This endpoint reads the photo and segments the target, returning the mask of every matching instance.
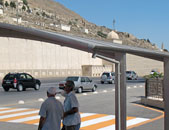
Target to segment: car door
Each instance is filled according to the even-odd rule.
[[[27,86],[27,87],[31,88],[35,86],[35,81],[33,77],[31,75],[27,74],[26,73]]]
[[[26,75],[23,73],[19,75],[19,83],[23,85],[25,87],[27,87],[28,84],[27,83]]]
[[[91,81],[88,77],[85,77],[86,87],[86,89],[92,89],[93,87],[93,85]]]
[[[86,84],[85,77],[81,77],[81,85],[83,88],[84,91],[86,88]]]

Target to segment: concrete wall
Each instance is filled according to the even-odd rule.
[[[65,47],[63,47],[53,44],[36,41],[22,39],[10,38],[2,38],[1,36],[0,41],[0,78],[2,78],[6,73],[11,72],[27,72],[37,77],[48,77],[73,75],[81,75],[82,73],[82,65],[102,65],[102,60],[97,58],[93,59],[91,54],[77,50]]]
[[[91,54],[74,49],[59,46],[54,44],[35,41],[22,39],[12,38],[6,38],[0,37],[0,78],[2,78],[6,73],[13,72],[26,72],[31,74],[36,77],[61,77],[71,75],[82,75],[82,70],[86,70],[81,67],[87,65],[93,65],[89,68],[93,70],[91,70],[91,76],[101,76],[99,75],[103,72],[102,71],[114,70],[114,68],[110,63],[102,61],[102,60],[97,58],[93,59]],[[127,54],[127,70],[134,70],[139,76],[143,76],[144,75],[149,74],[152,69],[157,69],[161,72],[163,72],[163,63],[156,61],[136,56]],[[110,65],[107,70],[104,65],[108,65]],[[87,72],[83,72],[84,75]]]
[[[127,54],[126,57],[126,70],[127,70],[131,71],[130,70],[134,71],[139,75],[137,76],[142,76],[149,75],[152,69],[158,70],[161,73],[163,73],[163,62],[161,62],[154,60],[149,59],[138,56]],[[113,65],[113,71],[115,71],[115,65],[109,62],[103,60],[103,65]]]
[[[111,72],[112,71],[112,67],[114,66],[110,65],[83,65],[82,68],[82,75],[84,76],[99,77],[101,76],[103,72]]]
[[[142,76],[150,74],[150,73],[152,69],[156,69],[160,72],[162,73],[163,71],[163,63],[158,61],[153,60],[141,57],[133,55],[127,54],[126,59],[127,59],[126,64],[127,64],[127,68],[125,69],[130,70],[132,70],[136,72],[139,76]]]

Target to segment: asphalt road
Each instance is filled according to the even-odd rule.
[[[27,89],[27,91],[19,92],[15,90],[11,90],[8,92],[4,92],[2,88],[0,90],[0,130],[37,130],[37,123],[36,125],[30,124],[27,122],[26,124],[21,122],[21,124],[18,120],[17,123],[14,121],[8,121],[9,123],[6,121],[1,119],[3,115],[4,116],[8,116],[8,115],[1,113],[1,108],[7,107],[12,108],[26,108],[39,110],[39,109],[41,105],[42,101],[46,99],[46,91],[50,86],[57,87],[57,88],[59,92],[58,83],[58,82],[64,79],[65,78],[50,78],[48,79],[41,79],[42,85],[40,89],[41,90],[36,91],[33,89]],[[143,97],[145,94],[144,86],[145,84],[143,79],[140,79],[136,81],[127,81],[127,117],[136,119],[133,121],[137,124],[132,124],[133,122],[129,121],[128,125],[131,130],[163,130],[163,119],[162,117],[160,120],[156,120],[162,115],[161,111],[155,111],[154,109],[140,105],[138,104],[142,95]],[[114,84],[100,84],[100,82],[98,78],[93,78],[93,81],[97,83],[98,85],[97,92],[85,92],[81,94],[76,94],[80,104],[80,112],[83,113],[91,114],[95,113],[96,115],[94,116],[101,116],[100,120],[105,118],[104,122],[108,123],[108,119],[110,115],[115,115],[115,88]],[[97,123],[98,123],[96,119],[92,119],[91,122],[87,122],[87,121],[82,124],[84,129],[83,130],[93,130],[93,128],[91,129],[91,126],[87,126],[91,123],[97,122],[95,123],[97,124],[90,124],[94,126],[100,127],[104,125],[102,121],[98,126]],[[62,102],[64,101],[64,98],[59,94],[55,96],[58,99]],[[109,127],[103,126],[105,130],[112,130],[113,126]],[[104,113],[107,117],[102,117]],[[92,115],[91,118],[93,118]]]

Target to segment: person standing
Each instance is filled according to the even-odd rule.
[[[64,129],[67,130],[79,130],[80,128],[81,119],[80,118],[79,108],[79,104],[74,92],[73,93],[74,87],[74,82],[72,81],[66,81],[66,82],[65,86],[64,91],[66,93],[61,95],[65,96],[64,105],[64,114],[63,121]]]
[[[52,87],[50,87],[47,91],[47,96],[48,98],[42,103],[39,114],[40,116],[40,118],[38,130],[60,130],[61,122],[62,117],[63,119],[63,106],[61,102],[55,98],[56,92],[56,88]]]

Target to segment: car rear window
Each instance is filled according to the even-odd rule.
[[[109,77],[109,73],[104,73],[101,75],[107,75],[105,76]]]
[[[11,74],[9,74],[5,76],[4,79],[13,80],[15,77],[15,75]]]
[[[67,77],[66,80],[67,82],[69,80],[74,81],[78,81],[78,78],[80,77]]]
[[[130,74],[132,72],[130,71],[126,71],[127,74]]]

